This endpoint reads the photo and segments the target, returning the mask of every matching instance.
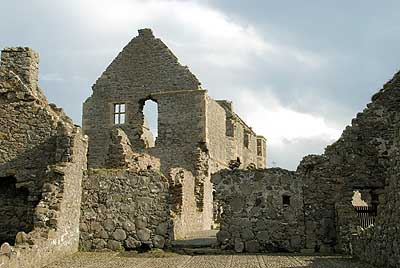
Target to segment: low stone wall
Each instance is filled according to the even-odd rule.
[[[295,176],[294,172],[276,168],[271,169],[222,171],[214,175],[212,180],[216,191],[214,197],[221,207],[220,230],[216,237],[223,248],[233,248],[238,252],[283,251],[298,251],[304,247],[304,221],[302,191],[302,184],[300,179]]]
[[[169,218],[169,185],[166,178],[157,171],[143,171],[135,172],[127,170],[117,170],[106,169],[102,170],[90,170],[88,175],[83,184],[83,195],[81,209],[80,232],[80,249],[85,250],[99,250],[107,248],[113,250],[157,247],[162,248],[170,243],[172,227]]]
[[[0,250],[0,268],[35,268],[44,266],[58,259],[74,253],[78,251],[79,237],[79,224],[82,176],[86,166],[87,139],[82,136],[82,131],[78,128],[74,128],[72,132],[61,135],[57,138],[57,149],[60,157],[65,160],[53,165],[49,166],[44,182],[40,201],[35,209],[34,228],[30,233],[20,232],[16,235],[15,241],[15,245],[11,246],[7,243],[2,244]]]

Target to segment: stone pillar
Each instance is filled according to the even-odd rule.
[[[1,67],[13,72],[20,77],[21,80],[29,87],[35,90],[38,84],[38,74],[39,56],[36,52],[29,48],[25,47],[16,47],[14,48],[5,48],[1,53]]]

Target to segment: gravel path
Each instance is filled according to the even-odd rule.
[[[205,255],[193,256],[168,253],[161,257],[150,257],[144,254],[114,253],[109,252],[105,253],[86,253],[80,252],[50,265],[45,268],[176,268],[226,268],[230,267],[235,268],[322,268],[373,268],[373,267],[354,261],[348,257],[336,256],[308,256],[286,255]]]

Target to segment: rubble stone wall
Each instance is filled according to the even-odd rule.
[[[304,246],[304,220],[302,186],[302,182],[293,172],[277,168],[270,169],[222,171],[214,175],[212,181],[215,187],[215,197],[222,209],[220,228],[217,238],[223,248],[233,248],[238,252],[283,251],[300,251]]]
[[[399,196],[400,190],[400,150],[398,149],[392,154],[393,158],[393,166],[391,169],[391,174],[388,179],[388,183],[385,188],[378,211],[380,211],[374,225],[364,229],[359,229],[357,235],[354,235],[352,241],[352,249],[355,256],[362,260],[370,263],[378,267],[395,268],[399,266],[400,260],[400,253],[399,249],[400,239],[399,229],[400,223],[400,210],[399,212],[400,202]]]
[[[399,231],[400,221],[400,200],[399,196],[400,190],[400,72],[389,82],[374,98],[376,102],[381,103],[385,105],[385,109],[382,114],[384,124],[380,127],[387,133],[381,138],[387,141],[381,144],[380,149],[383,152],[388,164],[387,168],[386,179],[384,188],[379,196],[378,214],[374,225],[364,230],[359,229],[357,234],[353,236],[352,245],[353,254],[361,259],[379,267],[392,268],[399,267],[400,259],[400,235]]]
[[[169,184],[166,178],[156,171],[141,171],[135,172],[127,170],[95,170],[91,169],[83,184],[83,193],[81,209],[80,238],[80,245],[82,250],[98,250],[107,248],[112,250],[133,249],[144,247],[153,247],[162,248],[170,243],[172,233],[169,212]]]
[[[77,251],[79,239],[79,224],[81,188],[81,182],[86,163],[87,141],[79,127],[74,126],[71,120],[56,106],[48,103],[37,84],[37,78],[38,54],[28,48],[12,48],[3,50],[0,71],[0,174],[1,185],[8,188],[1,188],[0,202],[7,211],[7,217],[0,217],[0,232],[2,243],[0,250],[0,266],[9,268],[30,267],[41,267],[59,258]],[[12,193],[19,193],[15,197]],[[13,205],[15,210],[11,213]]]
[[[352,209],[351,198],[354,191],[359,190],[368,191],[380,199],[387,180],[390,176],[388,172],[392,166],[391,153],[395,139],[395,135],[398,131],[398,120],[400,109],[399,87],[400,83],[399,74],[390,81],[384,85],[383,89],[372,97],[372,101],[362,113],[357,114],[356,118],[352,120],[352,125],[347,127],[338,141],[327,147],[324,154],[320,156],[306,156],[297,168],[297,173],[304,181],[304,196],[306,239],[306,249],[318,251],[328,251],[351,252],[351,236],[356,232],[357,226],[348,212]],[[337,211],[346,213],[343,219]],[[347,216],[348,220],[341,221]],[[378,218],[380,212],[378,206]]]

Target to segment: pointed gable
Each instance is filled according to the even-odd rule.
[[[150,93],[181,90],[192,90],[199,89],[200,83],[193,73],[191,73],[187,67],[180,64],[177,58],[165,44],[159,39],[155,37],[150,29],[139,30],[139,35],[133,39],[127,44],[102,75],[97,81],[93,88],[94,92],[103,90],[107,91],[115,89],[126,89]]]

